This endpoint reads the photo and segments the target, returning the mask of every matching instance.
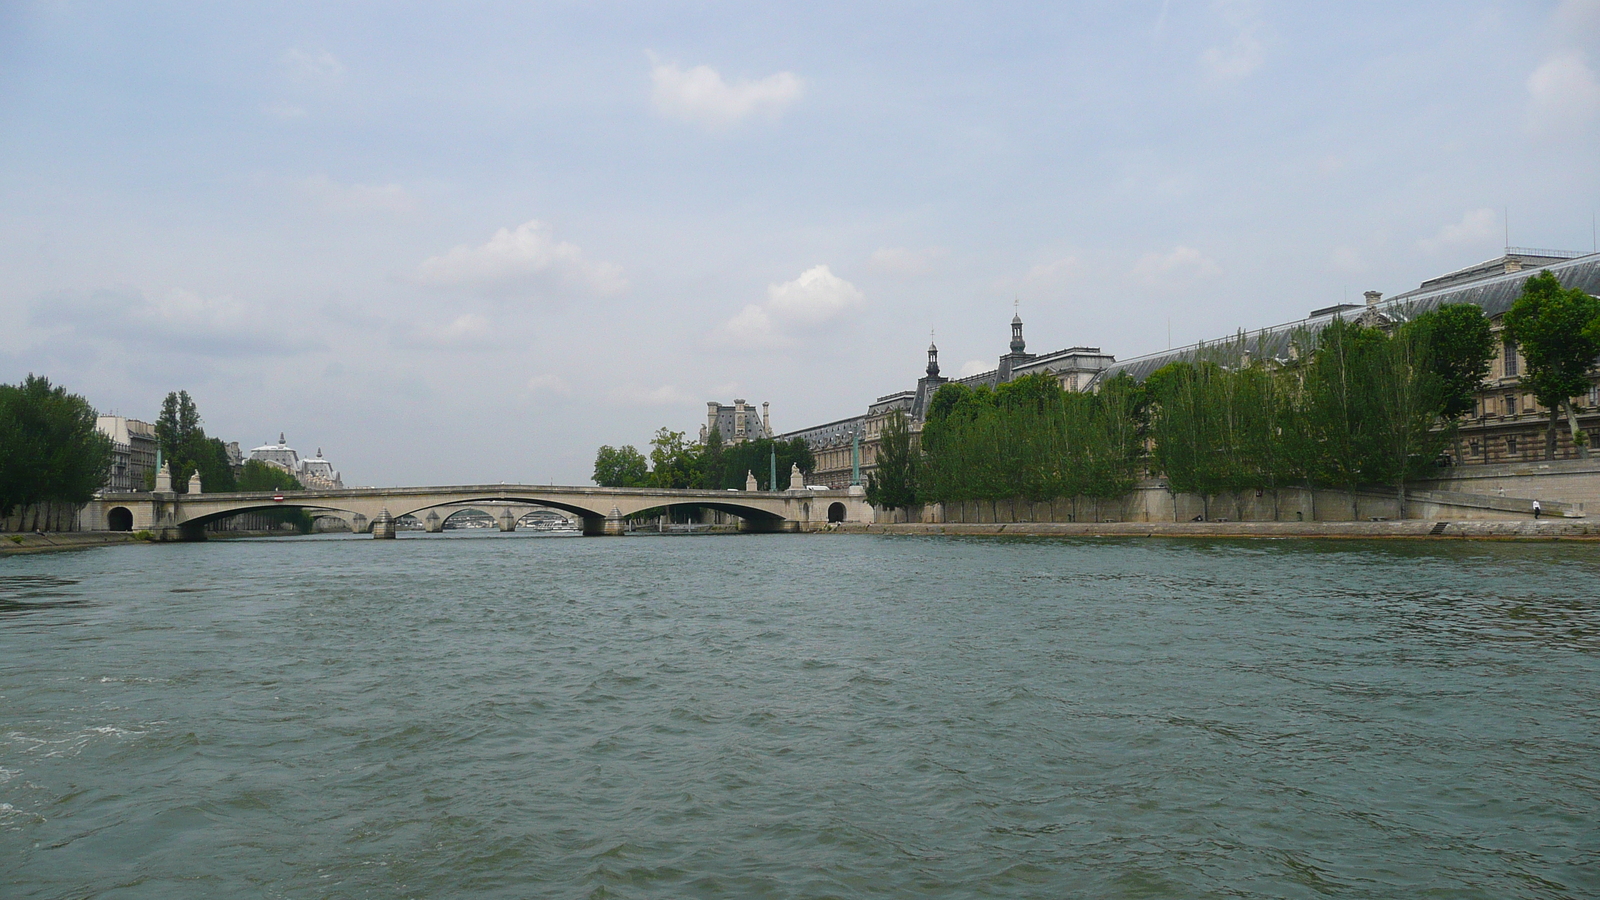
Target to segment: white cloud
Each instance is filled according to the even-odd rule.
[[[525,388],[529,393],[545,393],[566,396],[571,394],[571,388],[567,381],[558,375],[550,374],[532,376],[526,383]]]
[[[784,322],[806,325],[822,324],[863,301],[865,296],[852,284],[834,275],[827,265],[819,265],[805,271],[795,280],[779,284],[769,285],[767,310]]]
[[[30,309],[30,324],[52,332],[52,341],[75,341],[93,344],[130,345],[147,350],[212,357],[291,354],[314,346],[313,342],[285,334],[273,317],[262,317],[260,311],[230,296],[208,297],[189,290],[176,289],[154,296],[138,291],[63,292],[42,297]]]
[[[995,368],[995,363],[974,359],[966,362],[961,365],[959,371],[959,377],[965,378],[984,373]]]
[[[1260,68],[1264,60],[1264,48],[1251,32],[1246,31],[1237,35],[1232,43],[1225,47],[1210,47],[1202,55],[1201,60],[1208,73],[1214,80],[1225,81],[1241,79],[1250,75]]]
[[[1433,237],[1418,241],[1419,248],[1428,252],[1465,245],[1481,244],[1491,240],[1499,233],[1497,226],[1497,215],[1493,209],[1482,208],[1464,213],[1460,221],[1443,226]]]
[[[678,64],[655,61],[652,67],[653,101],[656,111],[666,117],[697,123],[713,130],[726,130],[739,121],[751,116],[760,116],[775,120],[804,94],[804,80],[789,72],[780,72],[755,81],[741,79],[730,84],[715,70],[705,64],[684,70]]]
[[[1180,287],[1221,274],[1221,268],[1195,248],[1181,245],[1166,253],[1148,253],[1139,259],[1133,269],[1133,275],[1149,286],[1164,288]]]
[[[632,386],[623,387],[610,392],[611,398],[616,401],[629,404],[663,406],[695,402],[693,398],[673,385],[664,384],[651,388]]]
[[[296,48],[292,48],[283,55],[281,62],[286,75],[290,81],[303,86],[327,86],[337,83],[343,76],[345,68],[341,62],[328,51],[307,51]]]
[[[827,265],[816,265],[792,281],[768,285],[768,301],[762,305],[750,304],[718,329],[724,342],[740,345],[769,347],[791,344],[793,331],[818,328],[834,320],[864,301],[864,294],[851,283],[834,275]]]
[[[376,212],[403,213],[413,211],[416,205],[415,199],[402,185],[392,183],[384,185],[340,184],[321,174],[299,182],[298,188],[328,212]]]
[[[937,260],[946,255],[947,251],[941,247],[931,247],[919,249],[913,249],[901,247],[885,247],[874,251],[869,258],[869,263],[874,270],[891,275],[912,276],[926,274]]]
[[[1076,256],[1069,256],[1031,266],[1022,281],[1026,284],[1035,286],[1056,285],[1074,278],[1080,273],[1082,267]]]
[[[1214,5],[1217,12],[1234,30],[1233,39],[1225,45],[1215,45],[1204,51],[1199,59],[1203,68],[1212,81],[1235,81],[1249,76],[1259,69],[1265,60],[1265,48],[1260,36],[1262,27],[1251,5],[1241,0],[1220,0]]]
[[[282,100],[263,105],[262,112],[267,115],[283,120],[302,118],[306,116],[307,112],[304,108]]]
[[[417,280],[430,287],[465,289],[490,296],[524,296],[572,293],[588,295],[608,295],[622,292],[628,286],[619,267],[612,264],[588,260],[576,245],[554,239],[551,227],[534,219],[513,229],[501,228],[485,244],[475,247],[461,244],[442,255],[429,258],[418,267]]]
[[[1330,254],[1330,263],[1337,270],[1354,273],[1364,272],[1367,268],[1364,259],[1357,249],[1349,247],[1337,247]]]
[[[1552,56],[1539,66],[1526,81],[1531,103],[1528,113],[1529,126],[1534,132],[1554,135],[1581,132],[1600,111],[1600,84],[1581,53],[1574,51]]]

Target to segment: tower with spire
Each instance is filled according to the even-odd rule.
[[[938,361],[938,348],[932,341],[932,332],[930,332],[930,344],[928,350],[928,360],[925,376],[918,380],[917,387],[912,405],[911,416],[913,421],[920,422],[925,419],[926,412],[934,394],[948,379],[941,377]]]
[[[998,370],[998,383],[1005,383],[1011,381],[1013,369],[1037,357],[1033,354],[1027,353],[1023,332],[1023,323],[1020,317],[1019,300],[1014,300],[1014,316],[1011,322],[1011,338],[1009,348],[1010,352],[1000,358]]]

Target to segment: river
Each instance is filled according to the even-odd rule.
[[[222,541],[0,558],[0,895],[7,898],[902,897],[1353,897],[1544,898],[1600,896],[1600,557],[1595,544],[1555,543],[1020,539],[840,535],[594,538],[485,533]]]

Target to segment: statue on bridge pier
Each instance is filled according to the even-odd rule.
[[[804,490],[805,486],[803,476],[797,464],[792,462],[788,489],[792,491]]]

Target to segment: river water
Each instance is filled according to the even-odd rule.
[[[940,538],[831,535],[592,539],[485,534],[235,541],[0,558],[0,897],[234,897],[1363,897],[1600,897],[1600,551],[1585,544]]]

